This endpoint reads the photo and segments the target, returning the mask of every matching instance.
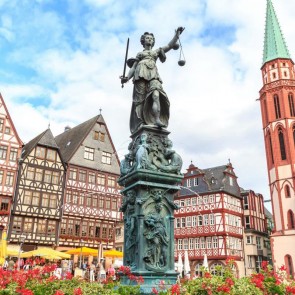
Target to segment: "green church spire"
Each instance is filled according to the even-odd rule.
[[[271,0],[267,0],[267,10],[266,15],[265,32],[264,41],[263,64],[264,63],[277,58],[290,58],[289,52],[282,34],[276,14]]]

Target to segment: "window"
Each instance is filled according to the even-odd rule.
[[[251,228],[250,225],[250,216],[245,216],[245,227],[246,229],[250,229]]]
[[[52,174],[52,184],[58,184],[59,182],[59,177],[60,179],[59,175],[59,172],[55,171],[53,171]]]
[[[46,149],[43,147],[37,146],[36,151],[36,157],[43,159],[45,159],[45,155]]]
[[[96,131],[94,131],[93,135],[93,139],[98,140],[102,142],[106,141],[105,140],[105,133],[100,132]]]
[[[111,163],[111,153],[106,152],[102,152],[102,163],[110,165]]]
[[[212,240],[213,248],[216,248],[214,249],[218,248],[218,239],[215,235],[213,238],[212,236]]]
[[[197,204],[197,200],[196,197],[193,197],[191,202],[193,207],[194,206]]]
[[[197,216],[192,216],[192,227],[193,227],[197,226]]]
[[[105,140],[105,133],[99,132],[99,140],[102,142],[106,141]]]
[[[89,172],[88,177],[88,182],[94,184],[95,184],[95,173]]]
[[[198,186],[199,184],[199,179],[198,178],[194,178],[194,186]]]
[[[267,133],[268,142],[270,153],[271,159],[271,163],[274,164],[274,161],[273,150],[271,136],[269,130]],[[295,145],[295,134],[293,130],[294,143]]]
[[[78,179],[77,178],[77,169],[75,169],[71,168],[70,170],[69,179],[74,180]]]
[[[182,239],[178,239],[178,250],[182,250],[183,248],[183,240]]]
[[[281,128],[279,128],[278,131],[279,140],[280,148],[281,158],[282,160],[286,160],[286,153],[284,140],[284,136],[283,132]]]
[[[42,196],[42,207],[49,207],[49,194],[47,193],[43,193]]]
[[[9,160],[12,161],[16,161],[17,157],[17,155],[18,149],[16,148],[11,148],[10,151]]]
[[[4,121],[5,120],[1,118],[0,121],[0,132],[3,132]]]
[[[26,175],[27,179],[32,180],[34,180],[35,173],[35,169],[33,167],[29,167],[28,166]]]
[[[210,224],[210,225],[214,225],[215,223],[215,215],[213,214],[209,214]]]
[[[180,206],[183,207],[185,206],[185,200],[180,200]]]
[[[51,161],[55,161],[56,159],[56,151],[51,149],[48,149],[47,152],[47,158],[46,156],[47,160]]]
[[[195,249],[199,249],[200,247],[200,239],[199,238],[195,238]]]
[[[203,219],[202,215],[198,215],[198,226],[202,226],[203,224]]]
[[[57,208],[57,196],[55,195],[50,195],[49,206],[51,208]]]
[[[34,191],[32,194],[32,205],[37,206],[39,206],[40,196],[40,192],[38,192]]]
[[[108,179],[108,184],[107,182],[108,186],[109,187],[115,187],[116,183],[115,178],[116,177],[110,176],[109,175],[107,181]]]
[[[209,201],[210,203],[214,203],[215,201],[215,196],[213,195],[209,195]]]
[[[106,198],[106,203],[105,207],[106,209],[110,209],[111,207],[111,201],[109,197]]]
[[[278,95],[274,95],[273,100],[274,98],[274,104],[276,119],[277,119],[281,118],[281,114],[280,107],[279,99]]]
[[[13,184],[14,178],[14,172],[7,172],[6,175],[5,185],[10,186],[14,185]]]
[[[92,160],[93,162],[94,158],[94,149],[89,147],[85,147],[84,154],[84,159]]]
[[[101,229],[100,224],[97,224],[95,228],[95,237],[100,237],[100,233]]]
[[[10,134],[11,130],[10,127],[5,127],[5,134]]]
[[[176,228],[180,228],[181,227],[180,218],[176,218]]]
[[[290,188],[289,185],[285,185],[284,189],[285,193],[285,197],[290,198],[291,196],[290,192]]]
[[[68,220],[68,235],[73,235],[74,229],[74,220]]]
[[[290,116],[294,117],[295,116],[295,112],[294,103],[293,94],[290,93],[288,96],[289,106],[290,112]]]
[[[97,184],[100,185],[105,185],[105,175],[101,174],[97,174]]]
[[[188,239],[186,238],[184,239],[183,240],[183,248],[184,250],[188,250]]]
[[[193,238],[189,238],[189,249],[192,250],[194,249],[194,239]]]
[[[46,233],[46,220],[44,219],[39,219],[37,223],[37,232],[39,235],[43,235],[43,237]]]
[[[3,181],[3,179],[4,171],[2,170],[0,170],[0,185],[2,185]]]
[[[99,138],[99,132],[98,131],[94,131],[93,134],[93,138],[94,140],[98,140]]]
[[[181,219],[181,226],[183,229],[186,225],[186,219],[187,218],[183,217]]]
[[[186,201],[186,206],[190,206],[191,204],[191,200],[192,199],[188,198],[184,201]]]
[[[192,185],[192,179],[190,178],[191,179],[187,179],[187,187],[191,187]]]
[[[84,170],[80,170],[79,173],[79,181],[84,182],[86,182],[86,171]]]
[[[26,233],[32,233],[33,225],[33,219],[31,218],[27,218],[27,216],[24,220],[23,232]]]
[[[55,235],[56,229],[56,221],[50,220],[48,221],[47,230],[47,236],[52,237],[56,236]]]
[[[248,268],[253,268],[252,258],[253,257],[249,255],[247,256],[248,260]]]
[[[43,170],[38,168],[36,168],[35,171],[35,180],[38,181],[42,181],[43,175]]]
[[[7,146],[0,146],[0,159],[6,159],[7,153]]]
[[[204,225],[208,225],[209,223],[209,216],[210,215],[206,214],[204,216]]]
[[[2,199],[1,201],[1,205],[0,210],[3,211],[8,211],[9,205],[9,199]]]
[[[256,241],[257,249],[259,250],[263,249],[261,247],[261,237],[256,237]]]
[[[212,247],[212,238],[211,237],[207,237],[206,239],[207,249],[211,249]]]
[[[52,171],[46,170],[44,172],[44,182],[49,183],[51,183],[52,179]]]
[[[85,237],[87,233],[87,227],[88,223],[85,221],[83,221],[82,224],[82,237]]]
[[[288,229],[293,229],[295,228],[294,215],[294,214],[290,209],[287,214],[288,214],[287,219],[288,217]]]
[[[191,227],[192,221],[192,217],[191,216],[187,216],[186,219],[186,225],[187,227]]]
[[[248,200],[248,196],[246,196],[248,195],[244,196],[244,209],[247,210],[249,209]]]
[[[205,249],[206,247],[206,242],[205,237],[201,237],[200,240],[201,249]]]
[[[13,220],[12,229],[12,233],[19,234],[22,232],[22,217],[14,217]]]
[[[102,238],[107,238],[107,229],[104,225],[102,228]]]

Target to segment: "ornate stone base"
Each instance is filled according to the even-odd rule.
[[[167,272],[163,274],[157,274],[149,272],[133,272],[131,273],[137,276],[142,276],[144,280],[144,283],[140,285],[140,294],[143,295],[148,295],[153,294],[152,291],[154,287],[157,291],[158,291],[170,289],[172,285],[176,284],[178,276],[178,272]],[[137,283],[128,279],[128,277],[122,276],[121,279],[121,284],[124,285],[137,285]]]
[[[168,139],[169,131],[162,129],[152,128],[148,126],[144,126],[131,136],[132,142],[129,146],[129,152],[121,163],[121,176],[118,183],[125,188],[122,190],[123,198],[121,210],[124,214],[124,266],[129,266],[133,275],[143,277],[144,283],[141,287],[141,294],[151,294],[153,288],[158,290],[162,287],[167,289],[176,283],[178,274],[175,272],[174,263],[174,211],[179,208],[174,202],[174,196],[179,190],[179,185],[183,177],[181,170],[182,162],[181,158],[172,148],[172,142]],[[131,281],[126,277],[122,277],[122,285],[133,285],[137,283]]]

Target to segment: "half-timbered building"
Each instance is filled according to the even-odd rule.
[[[267,222],[264,205],[264,200],[262,195],[254,192],[253,190],[247,190],[241,189],[241,195],[243,199],[244,219],[244,249],[245,269],[246,275],[251,275],[251,274],[260,270],[262,261],[267,261],[271,262],[268,256],[270,248],[270,242],[269,235],[267,227]]]
[[[21,235],[25,235],[25,250],[34,248],[39,245],[54,246],[58,244],[58,233],[62,216],[63,200],[63,192],[65,176],[65,167],[63,162],[57,145],[50,129],[47,129],[39,135],[26,144],[23,148],[19,165],[17,184],[12,212],[11,221],[8,233],[8,238],[11,243],[18,243]]]
[[[180,208],[175,213],[175,261],[181,254],[182,258],[187,250],[190,262],[191,274],[200,275],[205,255],[207,255],[209,270],[214,273],[217,265],[224,266],[227,259],[230,258],[235,260],[235,269],[238,275],[244,275],[243,249],[243,221],[242,202],[239,185],[231,163],[226,165],[205,169],[200,169],[191,164],[184,175],[184,177],[179,195],[175,199]]]
[[[56,137],[56,141],[61,151],[63,158],[67,165],[65,196],[60,234],[59,246],[63,248],[85,246],[97,248],[101,245],[105,248],[111,248],[115,247],[115,233],[117,222],[121,220],[121,215],[118,210],[121,200],[120,193],[120,189],[117,184],[117,179],[120,173],[119,162],[109,131],[101,114],[73,128],[66,127],[65,131]]]
[[[20,157],[22,146],[22,142],[19,137],[9,113],[2,96],[0,93],[0,232],[4,229],[7,230],[9,222],[9,218],[12,204],[12,199],[15,191],[17,174],[18,166],[18,161]]]

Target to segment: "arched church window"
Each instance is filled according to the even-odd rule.
[[[285,192],[285,197],[290,198],[291,196],[290,192],[290,188],[288,184],[287,185],[286,184],[284,188]]]
[[[286,255],[285,258],[285,263],[287,270],[288,275],[292,277],[293,279],[294,277],[294,272],[292,258],[290,255]]]
[[[282,160],[286,160],[286,152],[285,147],[284,136],[283,131],[280,127],[278,130],[278,134],[280,147],[281,158]]]
[[[290,93],[288,95],[289,106],[290,112],[290,116],[295,117],[295,113],[294,100],[293,95],[294,94]]]
[[[272,142],[270,133],[268,130],[267,135],[267,143],[269,147],[269,149],[268,149],[270,153],[271,159],[271,164],[274,164],[274,158],[273,153]],[[293,139],[295,140],[295,138]],[[295,143],[295,141],[293,142]]]
[[[275,94],[273,98],[274,100],[274,104],[276,119],[282,118],[281,117],[280,104],[278,95]]]
[[[292,210],[289,210],[287,214],[288,214],[288,219],[287,217],[288,221],[288,229],[294,229],[295,227],[294,216],[294,212],[293,214]]]

